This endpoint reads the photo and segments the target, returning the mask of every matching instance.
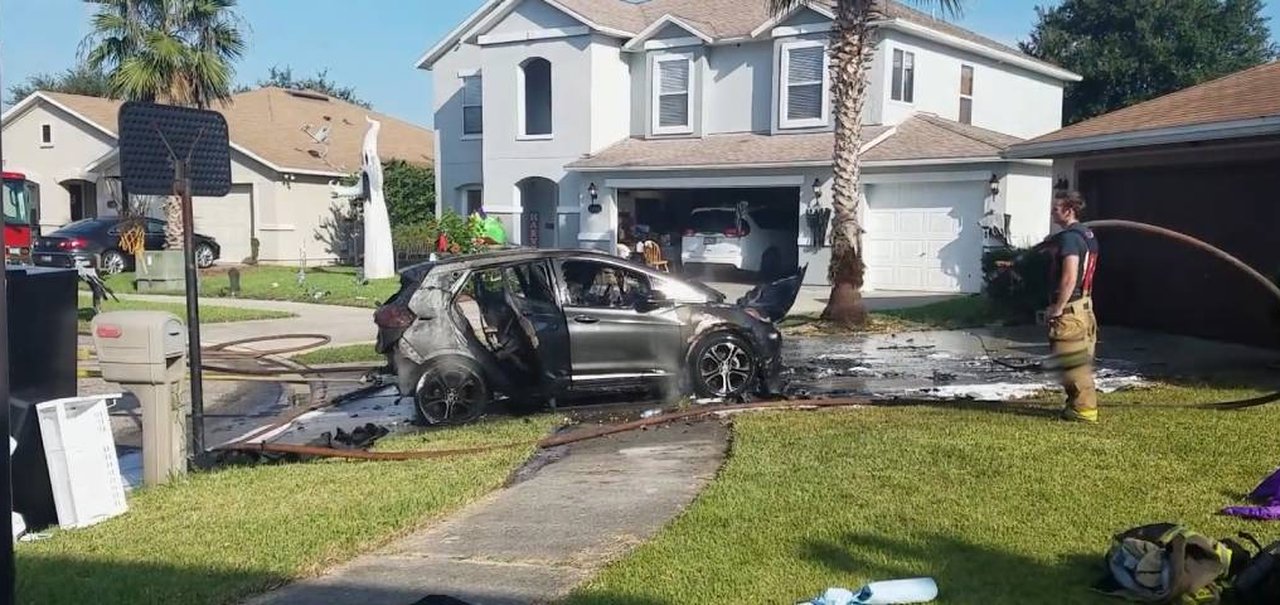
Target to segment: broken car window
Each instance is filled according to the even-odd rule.
[[[514,283],[517,287],[511,291],[515,296],[531,302],[551,305],[555,305],[555,298],[546,265],[540,262],[513,266],[506,269],[509,283]]]
[[[648,278],[642,274],[606,264],[586,261],[566,261],[562,266],[569,297],[569,306],[597,308],[633,308],[639,303],[649,297],[650,285]]]

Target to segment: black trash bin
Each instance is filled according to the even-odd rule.
[[[14,510],[22,514],[28,527],[35,529],[58,523],[35,407],[37,403],[59,398],[77,396],[77,347],[78,275],[75,270],[19,266],[6,266],[7,288],[10,394],[9,416],[10,434],[18,444],[11,460]]]

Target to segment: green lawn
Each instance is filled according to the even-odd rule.
[[[1167,405],[1236,399],[1260,394],[1249,389],[1164,388],[1105,396],[1102,425],[1088,426],[1055,422],[1043,416],[985,410],[928,408],[870,409],[740,416],[735,419],[732,455],[724,469],[690,509],[653,540],[569,597],[568,604],[653,605],[788,602],[810,597],[829,586],[860,587],[865,581],[926,575],[938,579],[943,604],[1114,603],[1087,590],[1101,571],[1101,557],[1113,532],[1149,522],[1180,521],[1212,536],[1228,537],[1243,529],[1255,533],[1264,543],[1280,537],[1280,527],[1214,515],[1220,507],[1235,502],[1279,462],[1270,428],[1280,424],[1280,404],[1238,412],[1178,409]],[[1026,405],[1014,410],[1051,413],[1054,408]]]
[[[374,351],[374,344],[354,344],[334,347],[326,347],[295,356],[292,358],[301,363],[314,365],[323,364],[365,362],[376,362],[385,361],[386,357]]]
[[[323,569],[383,543],[451,511],[501,485],[511,471],[529,455],[531,448],[518,448],[450,459],[401,462],[330,461],[232,468],[198,475],[172,485],[132,493],[128,514],[87,529],[55,533],[50,539],[17,545],[18,599],[24,603],[96,603],[101,605],[142,603],[225,604]],[[379,446],[386,449],[440,449],[541,438],[563,420],[542,416],[518,420],[503,420],[385,440]]]
[[[240,267],[240,298],[305,302],[374,308],[398,290],[398,278],[375,280],[363,285],[357,281],[355,268],[346,267],[315,267],[307,270],[305,282],[298,284],[298,267],[264,266]],[[202,271],[200,280],[201,296],[218,297],[230,296],[230,279],[224,269]],[[126,273],[106,277],[107,284],[117,292],[134,292],[133,273]]]
[[[296,317],[293,313],[274,310],[254,309],[209,305],[201,305],[200,310],[201,324]],[[102,306],[102,312],[119,311],[162,311],[171,313],[186,321],[186,308],[184,303],[175,303],[129,300],[123,298],[118,301],[107,299]],[[79,299],[78,320],[78,328],[81,333],[89,333],[90,323],[94,315],[91,297],[82,294]]]
[[[947,330],[977,327],[1006,322],[1009,318],[982,294],[951,298],[917,307],[873,312],[869,314],[868,324],[858,331],[877,333],[934,330]],[[850,332],[845,328],[820,320],[816,314],[797,314],[786,318],[780,324],[785,333],[796,335],[811,335],[844,334]]]

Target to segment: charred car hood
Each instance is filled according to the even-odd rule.
[[[736,301],[737,305],[745,309],[751,309],[759,313],[772,322],[777,322],[784,318],[793,306],[803,283],[804,277],[807,271],[807,265],[800,268],[796,274],[769,283],[757,285]]]

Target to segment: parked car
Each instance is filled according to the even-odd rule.
[[[730,207],[695,208],[691,213],[688,224],[683,233],[681,252],[682,264],[730,265],[740,270],[755,272],[766,277],[775,277],[796,264],[796,234],[793,229],[779,228],[778,222],[764,219],[767,212],[762,209],[750,209],[739,218],[737,209]]]
[[[87,266],[93,267],[106,274],[112,274],[134,270],[134,257],[120,248],[121,230],[121,220],[117,218],[96,218],[72,222],[47,235],[37,238],[33,248],[33,262],[40,266],[66,267]],[[194,233],[195,258],[198,266],[205,269],[211,266],[220,258],[220,245],[211,237]],[[145,219],[145,250],[164,250],[166,222],[154,219]]]
[[[514,249],[457,257],[416,265],[401,272],[401,288],[376,311],[377,351],[386,355],[401,395],[413,397],[420,420],[433,425],[465,422],[482,415],[491,402],[502,395],[521,405],[542,404],[564,396],[604,390],[659,386],[705,397],[737,398],[778,390],[780,335],[773,322],[786,315],[798,292],[801,276],[759,287],[738,304],[727,304],[722,293],[696,282],[685,281],[611,255],[585,250],[566,251]]]

